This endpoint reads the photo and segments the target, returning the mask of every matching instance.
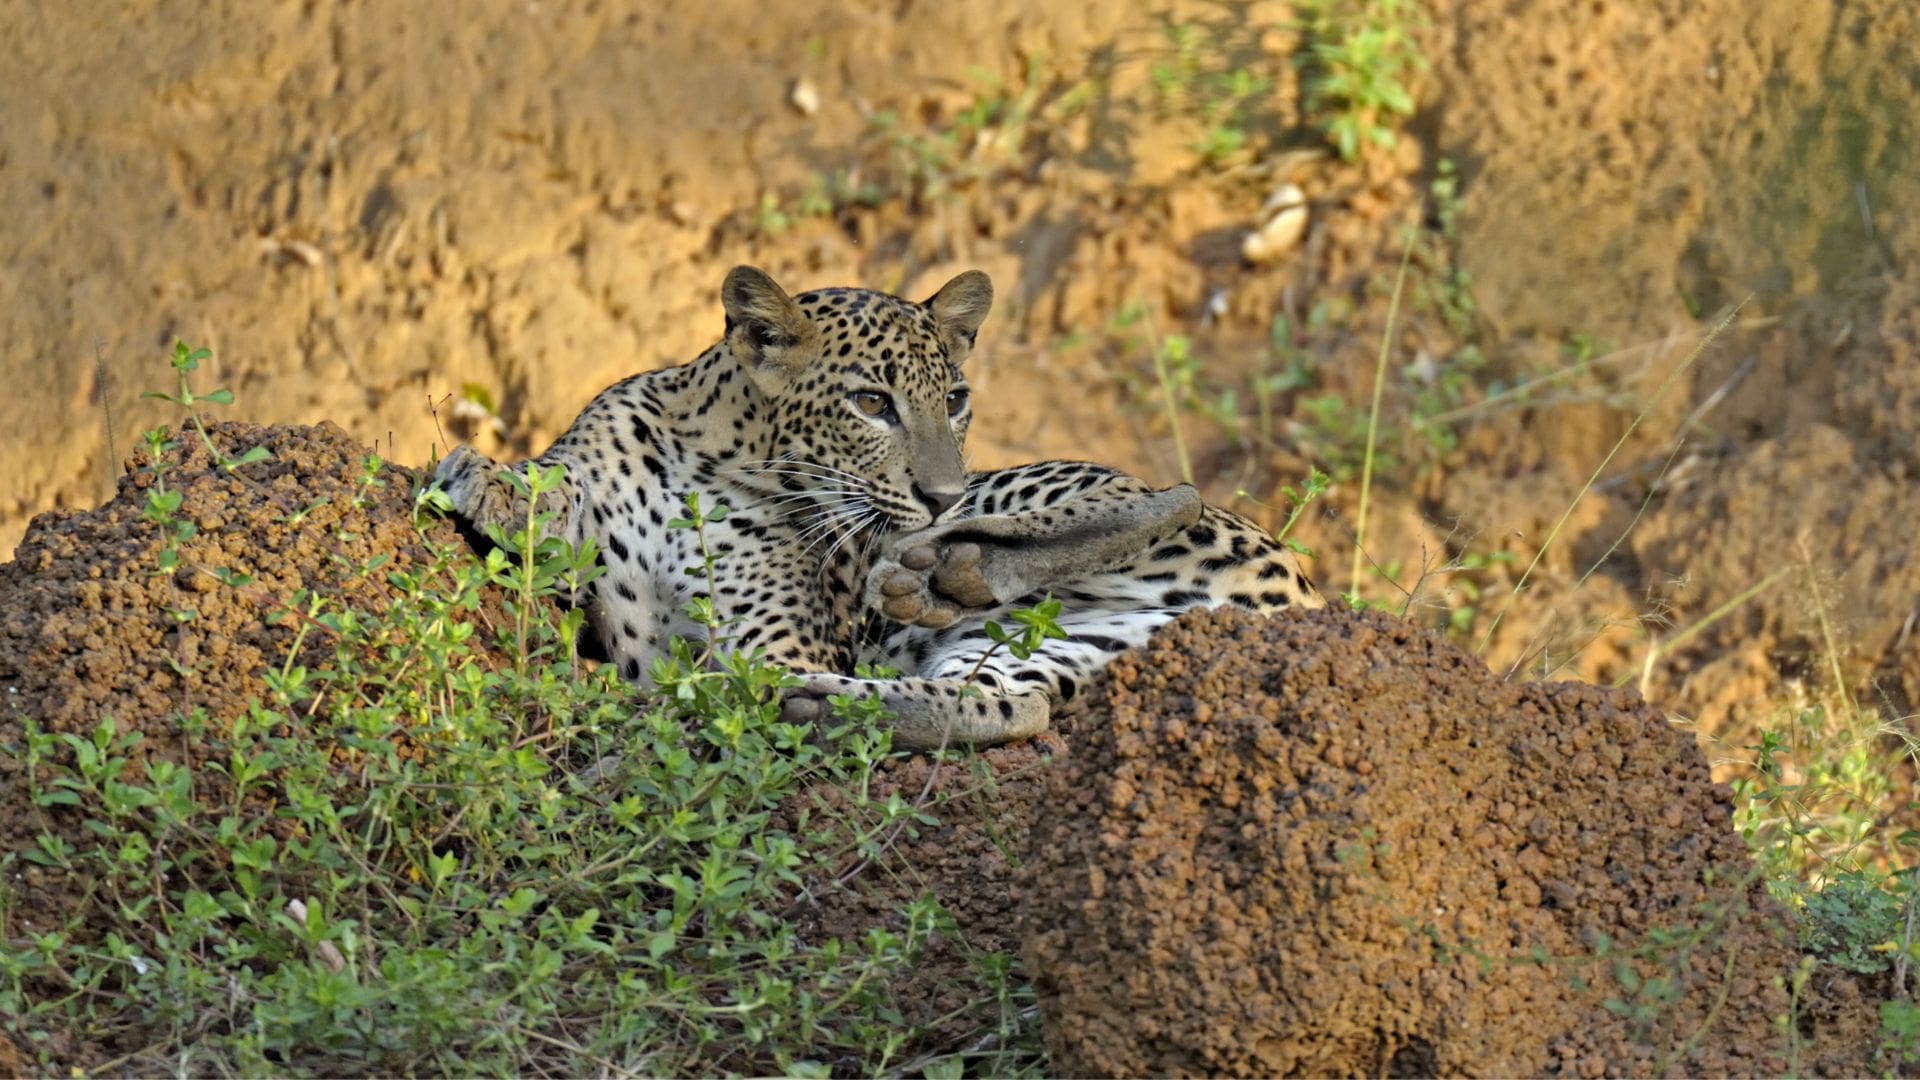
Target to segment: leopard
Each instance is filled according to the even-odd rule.
[[[975,405],[965,371],[994,298],[988,275],[967,269],[918,303],[872,288],[827,287],[790,295],[760,268],[735,266],[720,285],[721,339],[687,363],[632,375],[601,391],[542,454],[505,466],[468,445],[455,448],[436,466],[434,480],[471,536],[540,522],[539,537],[592,546],[601,572],[569,600],[586,609],[589,642],[631,684],[660,678],[675,639],[700,639],[722,625],[724,653],[753,655],[788,672],[779,715],[792,724],[827,717],[836,697],[877,698],[890,716],[893,745],[913,749],[1002,743],[1038,735],[1111,659],[1190,608],[1230,605],[1273,615],[1325,605],[1292,551],[1251,520],[1204,501],[1191,483],[1159,487],[1118,469],[1083,461],[1049,461],[969,471],[964,448]],[[1050,597],[1060,601],[1060,638],[1023,658],[994,642],[992,624]],[[715,508],[698,530],[685,527],[689,495]],[[526,476],[558,466],[560,481],[534,495]]]

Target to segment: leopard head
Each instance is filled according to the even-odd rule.
[[[990,279],[980,271],[963,272],[919,304],[871,289],[831,288],[789,296],[763,271],[742,265],[729,273],[721,290],[726,316],[726,347],[745,372],[772,433],[772,460],[760,474],[788,492],[810,494],[812,505],[860,530],[909,531],[927,526],[954,507],[965,493],[964,440],[971,417],[970,398],[962,368],[993,300]]]

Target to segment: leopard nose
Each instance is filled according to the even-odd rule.
[[[912,490],[917,500],[928,509],[931,516],[936,519],[953,506],[963,497],[964,489],[943,490],[945,489],[927,490],[915,484]]]

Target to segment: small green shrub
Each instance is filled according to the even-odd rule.
[[[432,527],[447,501],[435,488],[415,487],[417,539],[432,556],[402,572],[373,559],[351,573],[382,584],[379,610],[357,610],[296,593],[276,615],[299,626],[287,659],[264,675],[269,694],[238,717],[178,716],[179,743],[205,752],[201,769],[111,716],[85,734],[47,732],[29,720],[22,745],[2,747],[29,781],[37,842],[0,862],[0,883],[27,866],[84,883],[84,897],[54,930],[26,936],[7,915],[15,900],[0,884],[0,1021],[27,1058],[51,1066],[55,1045],[103,1048],[92,1070],[216,1074],[615,1073],[660,1075],[881,1073],[908,1063],[947,1074],[971,1057],[1000,1071],[1031,1066],[1032,1028],[1007,956],[981,956],[960,1020],[979,1015],[970,1051],[940,1049],[903,1021],[892,983],[952,921],[930,897],[914,901],[887,923],[846,941],[803,929],[795,907],[901,832],[933,821],[902,798],[869,795],[889,739],[877,704],[839,699],[829,731],[781,723],[777,693],[791,677],[752,658],[716,652],[728,629],[709,606],[692,612],[710,628],[707,642],[677,641],[651,672],[658,693],[640,696],[607,665],[588,669],[574,651],[582,616],[553,608],[595,573],[593,554],[541,536],[547,520],[533,515],[482,561]],[[157,482],[149,516],[171,550],[196,541],[187,511]],[[485,594],[504,596],[509,617],[489,631],[476,616]],[[726,512],[691,499],[680,526],[699,530]],[[310,668],[294,660],[310,640],[331,642],[330,659]],[[562,480],[550,469],[520,480],[534,496]],[[370,457],[367,484],[396,479]],[[183,380],[204,351],[176,356]],[[807,796],[821,784],[841,793],[830,801]]]
[[[1273,89],[1273,80],[1244,65],[1224,64],[1224,50],[1206,42],[1204,29],[1196,23],[1167,21],[1161,27],[1170,53],[1151,65],[1150,75],[1158,107],[1165,114],[1191,116],[1201,126],[1202,136],[1192,147],[1206,166],[1221,167],[1244,157],[1250,142],[1248,127],[1251,116]]]
[[[1311,0],[1302,4],[1306,42],[1301,61],[1306,73],[1304,98],[1308,115],[1323,130],[1343,159],[1356,162],[1371,148],[1391,149],[1398,141],[1393,125],[1415,112],[1415,103],[1407,84],[1412,71],[1425,65],[1412,32],[1422,16],[1415,0]]]
[[[974,67],[968,71],[976,87],[972,101],[944,122],[918,124],[889,109],[873,115],[871,128],[885,150],[886,185],[861,187],[863,201],[877,201],[882,191],[891,191],[918,207],[937,204],[973,183],[1023,168],[1055,127],[1084,108],[1090,100],[1091,87],[1083,82],[1060,88],[1048,84],[1040,57],[1030,57],[1021,80],[1012,84],[988,69]]]
[[[1833,877],[1817,889],[1805,888],[1799,890],[1804,915],[1801,925],[1801,946],[1824,961],[1856,973],[1870,974],[1889,970],[1900,944],[1908,898],[1900,894],[1900,883],[1882,874],[1849,870]]]
[[[1920,1005],[1910,1000],[1897,999],[1880,1002],[1879,1009],[1881,1032],[1881,1052],[1884,1060],[1896,1075],[1906,1075],[1899,1067],[1920,1064]]]

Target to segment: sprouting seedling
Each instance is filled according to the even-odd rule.
[[[1392,123],[1413,113],[1416,105],[1407,84],[1412,70],[1426,66],[1412,31],[1421,18],[1418,8],[1404,0],[1361,0],[1351,3],[1321,0],[1306,7],[1310,14],[1306,26],[1310,40],[1303,59],[1310,71],[1306,94],[1308,107],[1345,161],[1357,161],[1368,148],[1391,149],[1397,142]]]
[[[150,461],[146,468],[156,480],[148,491],[141,518],[157,528],[162,538],[153,574],[173,583],[182,567],[182,547],[199,533],[196,521],[183,512],[184,490],[168,486],[169,457],[179,446],[158,427],[143,434]],[[196,411],[202,403],[230,405],[235,397],[226,387],[204,394],[195,394],[189,377],[211,353],[210,349],[189,347],[184,341],[176,341],[170,361],[179,381],[175,393],[148,391],[141,396],[166,401],[181,408],[215,464],[230,474],[245,465],[271,459],[271,451],[256,445],[238,457],[229,457],[213,441]],[[191,710],[184,636],[178,654],[167,658],[171,667],[181,676],[182,711]],[[198,618],[198,610],[182,605],[168,605],[162,610],[177,623],[184,624]],[[223,568],[206,572],[227,586],[247,585],[247,575]]]
[[[206,447],[213,462],[224,471],[231,472],[243,466],[270,459],[271,451],[264,447],[254,446],[236,458],[229,457],[214,443],[199,416],[195,407],[203,403],[230,405],[235,401],[231,390],[223,387],[204,394],[197,394],[191,389],[190,374],[199,368],[200,362],[213,356],[211,350],[205,347],[194,348],[177,339],[169,362],[178,376],[178,390],[172,394],[161,391],[146,391],[141,397],[167,401],[185,410],[190,423]]]
[[[720,631],[728,620],[720,614],[713,599],[717,592],[716,567],[719,558],[711,550],[706,532],[706,525],[724,520],[730,511],[726,504],[718,503],[709,508],[703,508],[699,493],[690,491],[684,495],[683,502],[687,509],[687,516],[669,521],[668,528],[690,530],[694,533],[701,558],[701,564],[687,569],[688,574],[702,579],[706,583],[707,593],[689,600],[686,610],[689,618],[706,629],[708,637],[705,653],[700,662],[702,668],[716,655],[720,642]]]
[[[561,490],[566,481],[565,465],[539,466],[536,462],[523,475],[516,469],[503,469],[500,475],[526,502],[527,510],[523,525],[509,537],[497,526],[488,526],[488,534],[497,549],[487,562],[495,582],[518,591],[516,665],[525,665],[531,613],[537,597],[558,592],[570,598],[600,573],[597,546],[590,538],[577,547],[550,533],[558,512],[539,508],[546,495]],[[585,617],[584,610],[565,621],[568,634],[575,632]],[[512,552],[519,558],[518,566],[509,566],[503,552]]]
[[[978,659],[964,681],[969,684],[974,682],[987,660],[1002,647],[1017,659],[1024,661],[1040,650],[1048,639],[1064,640],[1068,635],[1057,623],[1062,604],[1049,593],[1041,602],[1030,608],[1015,609],[1008,614],[1021,629],[1009,631],[993,620],[985,622],[984,631],[993,643]]]
[[[1296,539],[1291,539],[1289,535],[1310,504],[1321,496],[1328,490],[1331,481],[1329,475],[1316,467],[1310,467],[1308,476],[1299,490],[1289,484],[1282,487],[1282,492],[1289,504],[1288,518],[1274,535],[1292,551],[1310,558],[1314,557],[1314,553],[1310,547]]]

